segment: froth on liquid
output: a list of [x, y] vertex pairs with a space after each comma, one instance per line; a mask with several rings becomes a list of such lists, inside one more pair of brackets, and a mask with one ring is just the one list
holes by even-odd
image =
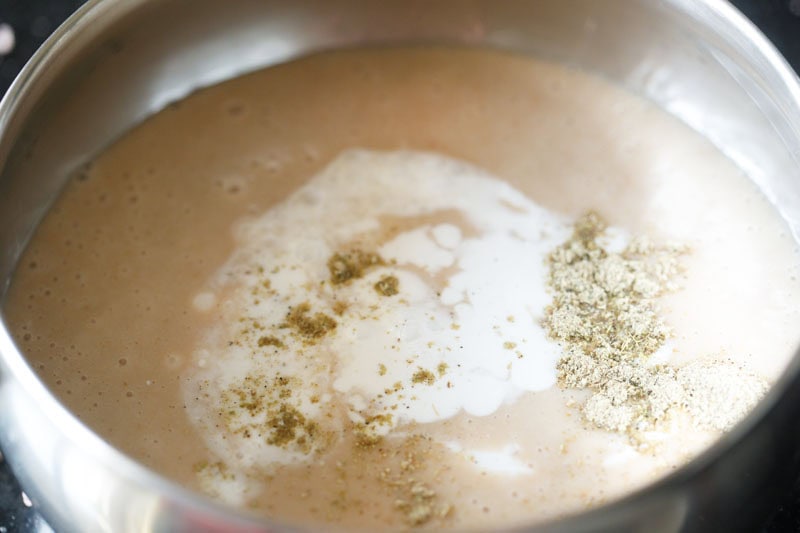
[[[616, 498], [679, 466], [716, 435], [701, 430], [665, 436], [657, 451], [638, 452], [625, 437], [588, 428], [574, 408], [586, 395], [553, 387], [559, 347], [545, 339], [539, 322], [547, 302], [544, 256], [568, 236], [576, 214], [596, 209], [624, 235], [644, 233], [689, 244], [684, 289], [664, 298], [663, 310], [676, 335], [662, 359], [679, 366], [702, 356], [724, 356], [772, 380], [781, 371], [797, 340], [789, 326], [798, 322], [798, 255], [778, 216], [747, 180], [709, 144], [653, 107], [599, 80], [554, 65], [484, 50], [398, 49], [323, 54], [253, 74], [200, 92], [146, 122], [100, 156], [67, 190], [37, 232], [15, 278], [5, 311], [28, 358], [66, 405], [114, 445], [178, 481], [282, 521], [370, 528], [414, 525], [492, 527], [550, 518]], [[374, 254], [358, 277], [333, 284], [330, 260], [338, 254]]]

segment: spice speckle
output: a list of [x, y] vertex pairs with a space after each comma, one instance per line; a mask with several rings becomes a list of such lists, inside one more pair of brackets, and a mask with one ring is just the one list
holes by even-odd
[[335, 329], [337, 325], [336, 321], [327, 315], [321, 312], [317, 312], [310, 316], [311, 306], [307, 301], [293, 308], [287, 315], [286, 319], [282, 327], [290, 328], [309, 342], [315, 342]]
[[398, 294], [399, 281], [397, 277], [393, 275], [387, 275], [380, 279], [374, 286], [375, 290], [380, 294], [384, 296], [393, 296]]
[[432, 371], [420, 368], [412, 375], [412, 383], [417, 384], [421, 384], [432, 385], [436, 382], [436, 377]]
[[271, 336], [263, 336], [259, 338], [258, 342], [258, 346], [261, 347], [271, 346], [279, 348], [285, 348], [285, 344], [281, 340], [275, 336], [269, 335]]
[[330, 281], [334, 284], [339, 284], [346, 283], [353, 279], [361, 278], [368, 269], [385, 264], [384, 260], [377, 254], [360, 250], [354, 250], [348, 253], [336, 253], [328, 260], [327, 264], [330, 274]]

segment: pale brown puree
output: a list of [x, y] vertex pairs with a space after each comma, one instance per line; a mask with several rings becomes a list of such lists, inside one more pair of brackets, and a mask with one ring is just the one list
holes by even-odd
[[[777, 215], [749, 182], [708, 143], [657, 109], [599, 79], [558, 66], [490, 51], [424, 48], [326, 53], [258, 72], [201, 91], [149, 119], [103, 153], [68, 186], [38, 230], [20, 264], [5, 310], [16, 339], [47, 385], [82, 420], [120, 450], [178, 482], [197, 488], [196, 465], [214, 460], [186, 415], [180, 383], [209, 319], [192, 309], [193, 298], [232, 253], [234, 224], [277, 203], [348, 147], [429, 150], [469, 161], [510, 182], [542, 206], [570, 216], [597, 209], [608, 222], [638, 232], [689, 239], [698, 253], [687, 259], [686, 299], [671, 296], [668, 318], [685, 347], [749, 361], [753, 370], [772, 379], [781, 370], [796, 339], [784, 333], [799, 315], [787, 302], [798, 301], [796, 248]], [[422, 441], [384, 449], [367, 449], [352, 457], [332, 457], [326, 466], [278, 470], [272, 486], [247, 506], [282, 520], [369, 527], [409, 525], [393, 502], [408, 495], [375, 475], [384, 463], [398, 475], [410, 450], [421, 465], [414, 475], [454, 508], [445, 518], [433, 518], [429, 526], [492, 527], [548, 518], [602, 503], [679, 466], [686, 458], [678, 452], [634, 462], [622, 469], [604, 464], [604, 442], [621, 437], [585, 429], [567, 402], [581, 395], [553, 389], [524, 398], [483, 420], [460, 415], [429, 430], [429, 434], [460, 435], [464, 442], [491, 443], [490, 433], [538, 438], [537, 456], [526, 458], [537, 473], [519, 479], [485, 475], [464, 461], [448, 459], [445, 448]], [[737, 277], [715, 275], [740, 259], [752, 282], [742, 287]], [[747, 238], [723, 239], [702, 229], [708, 223]], [[758, 325], [751, 322], [751, 310], [763, 309]], [[583, 445], [570, 447], [580, 432]], [[758, 352], [776, 356], [752, 358]]]

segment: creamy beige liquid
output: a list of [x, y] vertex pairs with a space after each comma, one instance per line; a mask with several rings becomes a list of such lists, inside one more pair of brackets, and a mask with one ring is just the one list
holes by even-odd
[[[213, 419], [197, 422], [199, 380], [215, 357], [208, 337], [225, 314], [215, 302], [226, 299], [224, 287], [209, 300], [209, 289], [243, 242], [242, 228], [277, 206], [347, 149], [414, 150], [461, 160], [510, 184], [537, 205], [567, 221], [592, 208], [622, 231], [679, 241], [691, 247], [681, 290], [663, 298], [663, 312], [675, 332], [668, 363], [679, 366], [699, 358], [724, 357], [772, 381], [782, 370], [799, 340], [793, 328], [800, 318], [800, 256], [782, 220], [743, 174], [705, 140], [653, 106], [594, 77], [531, 59], [487, 51], [423, 48], [326, 53], [251, 74], [202, 91], [156, 115], [104, 152], [69, 186], [43, 222], [21, 262], [4, 309], [17, 340], [46, 383], [73, 412], [115, 446], [170, 478], [278, 520], [304, 524], [402, 528], [415, 523], [409, 507], [422, 502], [434, 511], [424, 522], [431, 527], [496, 527], [546, 519], [595, 506], [633, 490], [678, 467], [716, 436], [699, 430], [670, 435], [651, 451], [636, 452], [625, 436], [589, 429], [574, 406], [584, 394], [552, 387], [515, 396], [484, 417], [463, 411], [429, 423], [403, 423], [376, 446], [355, 446], [344, 403], [332, 396], [327, 405], [340, 410], [334, 444], [311, 459], [256, 466], [246, 472], [213, 441]], [[448, 223], [467, 237], [472, 229], [464, 214], [446, 210], [402, 222], [410, 228]], [[402, 229], [395, 220], [385, 223], [383, 242]]]

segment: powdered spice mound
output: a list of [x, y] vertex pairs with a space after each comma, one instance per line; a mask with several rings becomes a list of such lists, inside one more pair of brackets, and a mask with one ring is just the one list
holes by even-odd
[[764, 380], [727, 361], [699, 361], [679, 369], [651, 364], [648, 358], [663, 347], [672, 332], [659, 312], [658, 297], [677, 288], [675, 279], [681, 272], [679, 257], [689, 251], [685, 247], [676, 245], [656, 246], [645, 238], [634, 238], [622, 252], [612, 253], [598, 243], [607, 226], [596, 213], [587, 213], [576, 222], [572, 237], [549, 255], [549, 285], [554, 301], [546, 310], [543, 324], [549, 337], [562, 345], [563, 356], [558, 363], [558, 383], [563, 388], [588, 389], [593, 393], [581, 408], [585, 419], [601, 429], [628, 434], [640, 445], [644, 444], [642, 433], [653, 429], [678, 409], [688, 414], [698, 427], [720, 431], [728, 429], [750, 409], [766, 391], [767, 385]]
[[670, 332], [656, 311], [654, 299], [669, 288], [669, 284], [678, 271], [677, 256], [684, 251], [676, 247], [658, 248], [639, 240], [620, 254], [609, 253], [597, 244], [597, 239], [604, 231], [605, 225], [595, 213], [589, 213], [577, 221], [572, 238], [549, 255], [550, 273], [549, 284], [554, 293], [553, 303], [547, 310], [545, 325], [552, 338], [601, 360], [609, 358], [617, 361], [650, 355], [663, 345]]

